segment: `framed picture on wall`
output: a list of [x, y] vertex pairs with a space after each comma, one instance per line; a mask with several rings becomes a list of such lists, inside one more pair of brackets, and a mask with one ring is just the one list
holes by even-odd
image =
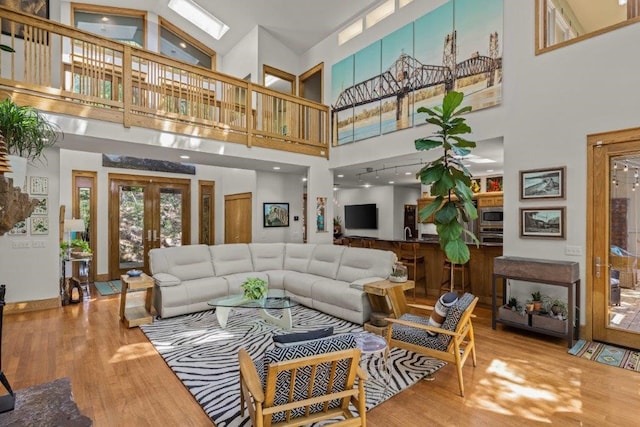
[[520, 200], [535, 199], [565, 199], [565, 167], [556, 167], [558, 168], [540, 169], [520, 171]]
[[31, 225], [31, 235], [45, 235], [49, 234], [49, 226], [48, 217], [33, 217], [30, 219]]
[[520, 237], [543, 238], [550, 238], [565, 239], [565, 207], [545, 207], [543, 208], [520, 208]]
[[32, 213], [32, 215], [39, 216], [44, 216], [48, 215], [48, 198], [46, 197], [33, 197], [32, 200], [37, 200], [38, 202]]
[[289, 227], [289, 203], [263, 203], [263, 224], [265, 228], [270, 227]]

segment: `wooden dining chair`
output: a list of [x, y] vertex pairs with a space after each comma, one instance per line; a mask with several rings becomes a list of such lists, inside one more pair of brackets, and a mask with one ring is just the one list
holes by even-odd
[[410, 280], [414, 280], [416, 284], [413, 289], [413, 299], [416, 300], [416, 292], [417, 282], [420, 278], [424, 278], [424, 283], [425, 297], [427, 293], [426, 261], [423, 255], [419, 253], [420, 244], [418, 243], [398, 242], [396, 249], [396, 253], [399, 262], [406, 266], [407, 266]]

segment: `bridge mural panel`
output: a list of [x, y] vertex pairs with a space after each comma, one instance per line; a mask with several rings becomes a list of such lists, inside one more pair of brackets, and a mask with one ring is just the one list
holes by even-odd
[[[451, 90], [457, 90], [465, 93], [465, 103], [476, 110], [500, 104], [502, 97], [502, 53], [498, 38], [502, 30], [502, 0], [452, 0], [383, 38], [381, 45], [381, 70], [377, 73], [350, 72], [348, 67], [361, 68], [376, 56], [375, 43], [334, 65], [332, 69], [332, 117], [333, 145], [339, 145], [425, 123], [426, 114], [417, 114], [417, 109], [422, 106], [431, 107], [439, 105], [445, 93]], [[376, 134], [372, 125], [377, 113], [380, 117], [380, 132]], [[454, 1], [455, 5], [455, 28], [454, 23]]]

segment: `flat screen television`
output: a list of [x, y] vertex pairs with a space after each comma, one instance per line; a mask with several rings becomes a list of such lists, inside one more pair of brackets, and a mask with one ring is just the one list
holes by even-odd
[[377, 229], [377, 208], [376, 204], [361, 204], [359, 205], [345, 205], [345, 227], [348, 229]]

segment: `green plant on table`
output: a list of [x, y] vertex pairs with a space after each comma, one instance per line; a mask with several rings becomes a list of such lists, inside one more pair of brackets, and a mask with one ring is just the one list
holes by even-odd
[[267, 281], [259, 278], [248, 278], [241, 286], [244, 292], [244, 297], [251, 299], [259, 299], [263, 297], [267, 292], [268, 285]]
[[517, 298], [513, 297], [510, 297], [508, 301], [507, 306], [513, 310], [517, 310], [518, 303]]
[[542, 302], [542, 297], [540, 291], [536, 291], [531, 293], [533, 303], [534, 302]]

